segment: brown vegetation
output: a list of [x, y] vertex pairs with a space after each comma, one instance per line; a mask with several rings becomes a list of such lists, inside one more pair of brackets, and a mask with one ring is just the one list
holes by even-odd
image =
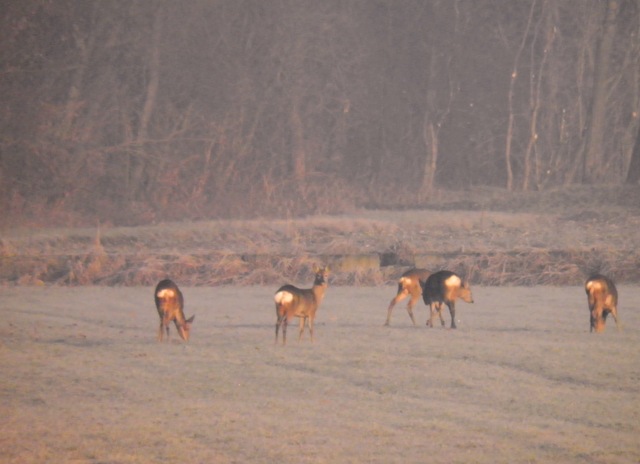
[[640, 190], [636, 187], [602, 189], [584, 188], [564, 189], [551, 192], [506, 195], [504, 191], [476, 190], [465, 192], [441, 192], [438, 203], [429, 203], [430, 209], [360, 210], [349, 215], [316, 216], [284, 220], [222, 220], [167, 223], [137, 227], [59, 228], [5, 227], [0, 244], [0, 281], [9, 284], [105, 285], [150, 286], [169, 276], [184, 285], [275, 285], [284, 281], [304, 282], [312, 279], [311, 267], [314, 262], [328, 262], [334, 270], [331, 281], [335, 285], [377, 285], [396, 282], [400, 275], [411, 267], [454, 270], [475, 285], [581, 285], [588, 276], [599, 271], [622, 283], [640, 282]]

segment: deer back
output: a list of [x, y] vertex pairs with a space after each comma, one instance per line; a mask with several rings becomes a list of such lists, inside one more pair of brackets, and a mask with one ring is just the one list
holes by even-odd
[[597, 304], [601, 304], [605, 308], [610, 308], [617, 305], [618, 295], [616, 287], [612, 280], [602, 275], [596, 274], [588, 279], [585, 284], [585, 290], [588, 296], [590, 309]]
[[464, 281], [459, 275], [451, 271], [439, 271], [429, 276], [423, 286], [423, 299], [426, 305], [435, 302], [453, 302], [456, 298], [460, 298], [469, 303], [473, 302], [471, 291], [468, 282]]
[[286, 312], [293, 316], [307, 316], [309, 313], [316, 305], [315, 295], [313, 294], [312, 289], [301, 289], [292, 285], [287, 284], [279, 288], [275, 296], [275, 300], [281, 307], [286, 308]]
[[161, 317], [170, 316], [171, 320], [176, 319], [184, 323], [184, 315], [183, 311], [184, 305], [184, 298], [182, 293], [176, 284], [168, 278], [159, 282], [156, 288], [154, 296], [156, 307], [160, 316]]
[[299, 317], [306, 317], [315, 312], [322, 301], [327, 287], [328, 273], [328, 267], [323, 268], [314, 268], [315, 276], [313, 287], [308, 289], [302, 289], [289, 284], [284, 285], [277, 290], [274, 298], [279, 312], [285, 313], [290, 317], [296, 316]]
[[412, 295], [421, 293], [423, 284], [430, 275], [430, 271], [423, 269], [411, 269], [403, 273], [398, 282], [398, 292], [405, 290]]

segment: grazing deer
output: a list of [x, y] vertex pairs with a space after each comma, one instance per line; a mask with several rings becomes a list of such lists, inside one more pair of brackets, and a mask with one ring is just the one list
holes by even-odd
[[423, 286], [423, 291], [422, 295], [425, 304], [430, 306], [430, 317], [426, 325], [433, 328], [433, 320], [436, 310], [443, 327], [446, 325], [442, 315], [443, 302], [448, 306], [451, 317], [451, 328], [456, 329], [455, 316], [455, 300], [459, 298], [468, 303], [473, 303], [472, 294], [468, 282], [453, 272], [449, 271], [439, 271], [429, 276]]
[[174, 321], [178, 332], [181, 338], [187, 342], [189, 338], [190, 328], [195, 316], [185, 320], [184, 311], [184, 299], [182, 293], [176, 284], [168, 278], [159, 282], [156, 287], [154, 295], [156, 307], [160, 318], [160, 325], [158, 335], [158, 340], [162, 343], [164, 330], [169, 341], [169, 325], [171, 321]]
[[617, 312], [618, 295], [616, 287], [612, 280], [600, 274], [597, 274], [590, 277], [585, 283], [585, 290], [587, 295], [590, 314], [590, 332], [595, 331], [597, 333], [604, 331], [606, 319], [609, 313], [613, 316], [617, 327], [619, 329], [619, 324]]
[[307, 321], [309, 329], [311, 341], [313, 342], [313, 327], [317, 309], [321, 303], [328, 285], [328, 280], [329, 270], [328, 266], [321, 268], [314, 265], [313, 271], [315, 275], [313, 287], [309, 289], [301, 289], [289, 284], [281, 286], [275, 294], [274, 298], [277, 317], [277, 321], [275, 327], [275, 343], [278, 343], [278, 334], [280, 326], [282, 326], [282, 337], [283, 345], [286, 345], [286, 333], [289, 320], [296, 316], [300, 319], [299, 326], [299, 335], [298, 340], [300, 341], [302, 337], [304, 329], [305, 321]]
[[430, 270], [413, 268], [403, 273], [398, 282], [397, 294], [391, 301], [388, 307], [388, 312], [386, 321], [384, 325], [389, 327], [392, 311], [395, 305], [409, 296], [411, 297], [408, 303], [407, 308], [408, 313], [414, 326], [416, 326], [416, 324], [413, 313], [413, 308], [420, 297], [422, 293], [422, 286], [430, 274]]

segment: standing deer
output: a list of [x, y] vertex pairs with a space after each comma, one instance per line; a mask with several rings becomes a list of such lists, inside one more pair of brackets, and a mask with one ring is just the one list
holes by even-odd
[[294, 317], [299, 317], [299, 335], [298, 340], [300, 341], [302, 337], [304, 329], [305, 321], [307, 321], [310, 334], [311, 342], [313, 342], [313, 329], [316, 312], [323, 299], [328, 283], [329, 270], [328, 266], [321, 268], [314, 265], [313, 271], [315, 275], [313, 287], [309, 289], [301, 289], [289, 284], [281, 286], [275, 294], [274, 298], [277, 317], [277, 321], [275, 327], [275, 343], [278, 343], [278, 334], [280, 326], [282, 326], [282, 337], [283, 345], [286, 345], [286, 335], [288, 322]]
[[411, 296], [407, 306], [408, 313], [414, 326], [416, 326], [416, 324], [413, 313], [413, 308], [420, 297], [422, 293], [422, 286], [430, 274], [430, 270], [415, 268], [409, 270], [402, 274], [398, 281], [398, 287], [396, 296], [391, 301], [388, 307], [388, 312], [386, 321], [384, 325], [389, 327], [392, 311], [395, 305], [409, 296]]
[[618, 329], [620, 328], [617, 313], [618, 295], [616, 287], [612, 280], [600, 274], [596, 274], [587, 279], [585, 283], [585, 289], [588, 299], [588, 303], [590, 314], [590, 332], [595, 331], [597, 333], [604, 331], [606, 319], [609, 313], [613, 316]]
[[430, 306], [430, 317], [426, 325], [433, 328], [433, 320], [436, 310], [443, 327], [446, 325], [442, 315], [443, 302], [448, 306], [451, 317], [451, 328], [456, 329], [455, 316], [455, 300], [459, 298], [468, 303], [473, 303], [472, 294], [468, 282], [453, 272], [449, 271], [440, 271], [429, 276], [423, 286], [423, 299], [425, 304]]
[[184, 299], [182, 293], [176, 284], [172, 280], [166, 279], [159, 282], [155, 290], [154, 297], [156, 306], [160, 319], [160, 323], [158, 335], [158, 340], [162, 343], [165, 330], [169, 341], [169, 325], [171, 321], [175, 321], [175, 325], [180, 336], [185, 342], [189, 339], [190, 328], [195, 316], [185, 320], [184, 311]]

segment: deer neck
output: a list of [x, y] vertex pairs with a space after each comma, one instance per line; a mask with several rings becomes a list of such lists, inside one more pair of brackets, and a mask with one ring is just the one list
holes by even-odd
[[320, 304], [324, 296], [327, 287], [327, 283], [323, 283], [323, 284], [313, 286], [312, 291], [314, 295], [315, 299], [318, 304]]

